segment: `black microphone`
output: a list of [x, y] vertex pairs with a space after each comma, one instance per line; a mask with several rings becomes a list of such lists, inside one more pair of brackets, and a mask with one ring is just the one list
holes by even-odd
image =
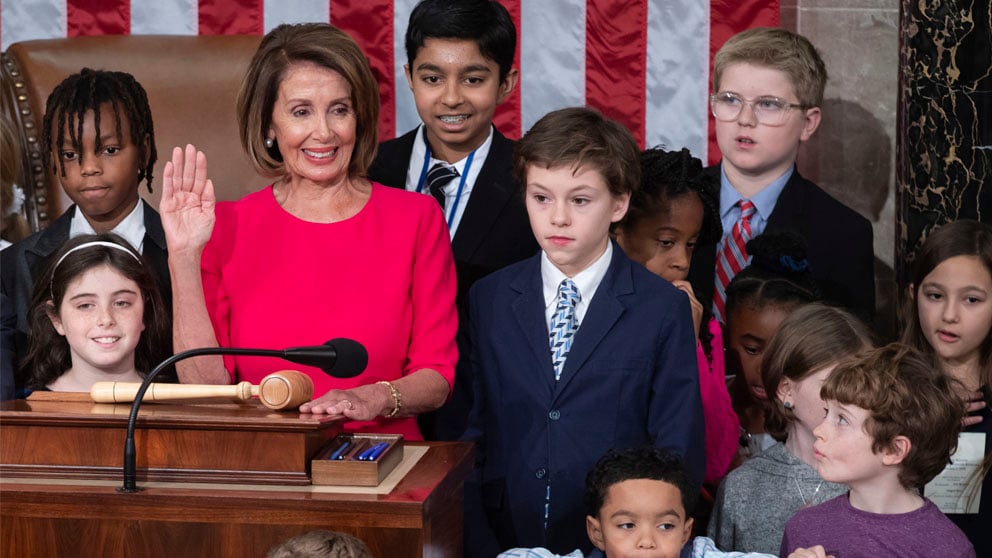
[[178, 361], [197, 356], [218, 355], [253, 356], [264, 356], [281, 358], [292, 362], [321, 368], [328, 375], [339, 378], [350, 378], [356, 376], [365, 370], [368, 360], [368, 355], [365, 347], [353, 339], [337, 338], [326, 342], [322, 345], [297, 347], [281, 350], [214, 347], [192, 349], [178, 353], [168, 358], [154, 368], [144, 379], [135, 396], [129, 416], [125, 443], [123, 471], [123, 485], [116, 491], [128, 493], [140, 491], [136, 484], [136, 465], [135, 432], [138, 411], [145, 393], [154, 379], [160, 372]]
[[321, 368], [327, 374], [336, 378], [350, 378], [358, 375], [364, 371], [368, 362], [368, 354], [364, 346], [355, 340], [344, 338], [335, 338], [319, 346], [309, 346], [289, 348], [282, 352], [281, 358], [299, 364]]

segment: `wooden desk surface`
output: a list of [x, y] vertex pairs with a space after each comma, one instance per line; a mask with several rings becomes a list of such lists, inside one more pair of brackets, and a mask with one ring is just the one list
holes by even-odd
[[115, 481], [76, 481], [0, 482], [0, 556], [264, 556], [268, 549], [288, 538], [314, 529], [331, 529], [351, 533], [366, 541], [376, 556], [460, 556], [462, 542], [463, 484], [471, 468], [471, 445], [462, 443], [411, 443], [428, 447], [427, 453], [389, 494], [322, 493], [303, 490], [218, 489], [190, 483], [180, 487], [151, 484], [136, 494], [117, 493]]
[[[27, 469], [16, 469], [18, 478], [0, 478], [0, 556], [135, 556], [139, 557], [264, 556], [271, 547], [291, 537], [315, 529], [331, 529], [354, 534], [366, 542], [376, 557], [460, 556], [462, 548], [463, 512], [463, 484], [471, 469], [471, 445], [462, 443], [420, 443], [407, 445], [426, 448], [426, 453], [390, 492], [382, 494], [337, 493], [281, 486], [270, 489], [251, 481], [251, 491], [231, 484], [220, 488], [198, 483], [155, 483], [139, 476], [140, 493], [118, 493], [119, 474], [105, 480], [87, 480], [84, 475], [44, 475], [24, 479]], [[2, 403], [0, 413], [0, 469], [10, 471], [11, 456], [24, 461], [39, 451], [58, 452], [58, 441], [69, 444], [80, 435], [88, 441], [72, 451], [81, 452], [106, 432], [100, 443], [123, 443], [121, 411], [105, 409], [106, 413], [61, 409], [21, 401]], [[260, 454], [250, 440], [282, 435], [327, 439], [326, 425], [300, 414], [256, 417], [253, 410], [233, 422], [241, 425], [230, 430], [231, 419], [190, 418], [191, 409], [168, 410], [165, 405], [143, 406], [139, 422], [146, 436], [154, 431], [167, 435], [176, 430], [215, 432], [224, 429], [224, 436], [238, 438], [248, 448], [236, 449], [241, 457]], [[202, 468], [206, 466], [190, 444], [179, 450], [168, 445], [169, 437], [139, 444], [139, 452], [162, 454], [161, 459], [173, 459], [178, 451]], [[104, 448], [103, 454], [119, 456], [118, 447]], [[246, 413], [244, 408], [228, 409], [236, 415]]]

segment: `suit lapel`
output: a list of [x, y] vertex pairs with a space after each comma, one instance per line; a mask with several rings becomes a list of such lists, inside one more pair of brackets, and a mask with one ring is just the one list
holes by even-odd
[[33, 273], [38, 273], [42, 271], [38, 266], [59, 249], [69, 238], [71, 222], [77, 206], [73, 205], [60, 217], [46, 228], [35, 245], [26, 251], [26, 259]]
[[517, 292], [517, 297], [512, 303], [513, 313], [524, 344], [531, 351], [533, 362], [539, 363], [536, 369], [540, 375], [535, 384], [542, 386], [550, 394], [555, 386], [553, 366], [549, 344], [549, 335], [545, 315], [545, 305], [540, 267], [541, 260], [539, 255], [528, 260], [527, 268], [510, 283], [510, 288]]
[[804, 185], [805, 179], [800, 176], [798, 170], [794, 170], [789, 180], [783, 189], [769, 218], [766, 227], [766, 231], [774, 231], [791, 230], [799, 233], [803, 228], [803, 223], [805, 199], [805, 190]]
[[516, 193], [516, 187], [511, 174], [511, 167], [513, 143], [494, 129], [494, 136], [486, 159], [475, 182], [465, 210], [452, 243], [452, 248], [456, 259], [460, 261], [468, 261], [484, 240], [504, 207]]
[[619, 246], [613, 245], [613, 254], [609, 268], [598, 288], [577, 332], [565, 363], [561, 378], [556, 384], [553, 399], [557, 399], [573, 380], [581, 375], [585, 364], [603, 339], [611, 330], [624, 312], [624, 305], [620, 302], [620, 298], [633, 292], [631, 273], [631, 262], [623, 253]]
[[146, 234], [146, 239], [151, 240], [154, 245], [164, 252], [167, 248], [164, 231], [159, 213], [153, 209], [149, 203], [145, 202], [143, 214]]
[[[411, 154], [416, 134], [420, 127], [418, 126], [395, 140], [381, 144], [379, 153], [369, 171], [369, 178], [389, 187], [405, 189], [408, 170], [411, 163]], [[415, 164], [422, 164], [422, 160]]]
[[168, 257], [167, 246], [160, 216], [146, 201], [144, 207], [144, 217], [145, 233], [143, 254], [152, 266], [159, 279], [161, 292], [165, 301], [171, 304], [171, 278], [168, 267]]

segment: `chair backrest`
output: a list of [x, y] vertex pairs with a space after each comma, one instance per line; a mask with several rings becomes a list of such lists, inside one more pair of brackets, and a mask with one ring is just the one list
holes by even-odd
[[244, 73], [260, 41], [260, 36], [132, 36], [85, 37], [31, 41], [12, 44], [2, 56], [0, 91], [3, 114], [12, 123], [20, 140], [23, 161], [21, 175], [16, 182], [25, 190], [27, 217], [32, 229], [38, 230], [60, 215], [71, 203], [65, 195], [56, 176], [42, 165], [41, 129], [46, 101], [50, 93], [64, 78], [85, 68], [130, 72], [147, 91], [154, 121], [158, 160], [154, 168], [153, 195], [143, 186], [139, 189], [146, 200], [157, 208], [161, 193], [161, 178], [164, 165], [171, 157], [173, 147], [192, 143], [207, 154], [210, 174], [220, 200], [237, 199], [264, 186], [268, 181], [257, 175], [241, 147], [235, 113], [235, 102]]

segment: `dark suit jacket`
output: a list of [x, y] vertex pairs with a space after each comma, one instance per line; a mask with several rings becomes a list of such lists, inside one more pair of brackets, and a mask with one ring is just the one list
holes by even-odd
[[[783, 190], [767, 223], [765, 231], [793, 231], [805, 240], [811, 271], [827, 302], [846, 307], [871, 325], [875, 312], [874, 256], [872, 226], [868, 220], [836, 200], [795, 170]], [[703, 304], [711, 304], [714, 287], [716, 244], [698, 247], [691, 261], [689, 279]], [[705, 170], [719, 180], [720, 168], [718, 164]]]
[[[690, 474], [701, 483], [705, 467], [704, 430], [693, 327], [687, 298], [670, 284], [629, 259], [616, 244], [611, 263], [579, 327], [559, 381], [555, 381], [549, 345], [539, 255], [479, 280], [471, 294], [473, 368], [476, 372], [476, 399], [465, 439], [477, 443], [476, 467], [466, 487], [466, 556], [493, 556], [497, 548], [544, 546], [561, 555], [578, 548], [590, 551], [582, 502], [586, 474], [607, 450], [650, 444], [672, 448], [685, 457]], [[550, 481], [551, 491], [549, 529], [543, 529], [545, 490]]]
[[[0, 252], [0, 290], [3, 294], [3, 339], [13, 338], [13, 361], [8, 361], [8, 353], [4, 351], [1, 365], [5, 376], [8, 370], [16, 370], [17, 363], [26, 353], [31, 298], [37, 276], [42, 273], [48, 260], [69, 238], [70, 224], [76, 209], [74, 204], [61, 216], [44, 229], [35, 233]], [[171, 316], [171, 281], [168, 268], [166, 242], [159, 214], [146, 202], [144, 208], [145, 232], [143, 254], [155, 271], [166, 307]], [[8, 331], [8, 323], [13, 323], [15, 328], [13, 332]], [[23, 385], [24, 378], [18, 383]]]
[[[485, 275], [535, 254], [540, 249], [533, 236], [519, 186], [512, 176], [512, 158], [513, 142], [495, 130], [489, 153], [475, 183], [452, 244], [458, 283], [456, 302], [459, 312], [458, 348], [460, 355], [452, 397], [438, 413], [423, 416], [419, 422], [427, 439], [456, 440], [463, 433], [471, 403], [471, 373], [469, 366], [471, 343], [468, 334], [468, 292], [474, 282]], [[370, 179], [388, 186], [404, 189], [414, 142], [419, 127], [398, 138], [382, 143], [368, 173]]]

